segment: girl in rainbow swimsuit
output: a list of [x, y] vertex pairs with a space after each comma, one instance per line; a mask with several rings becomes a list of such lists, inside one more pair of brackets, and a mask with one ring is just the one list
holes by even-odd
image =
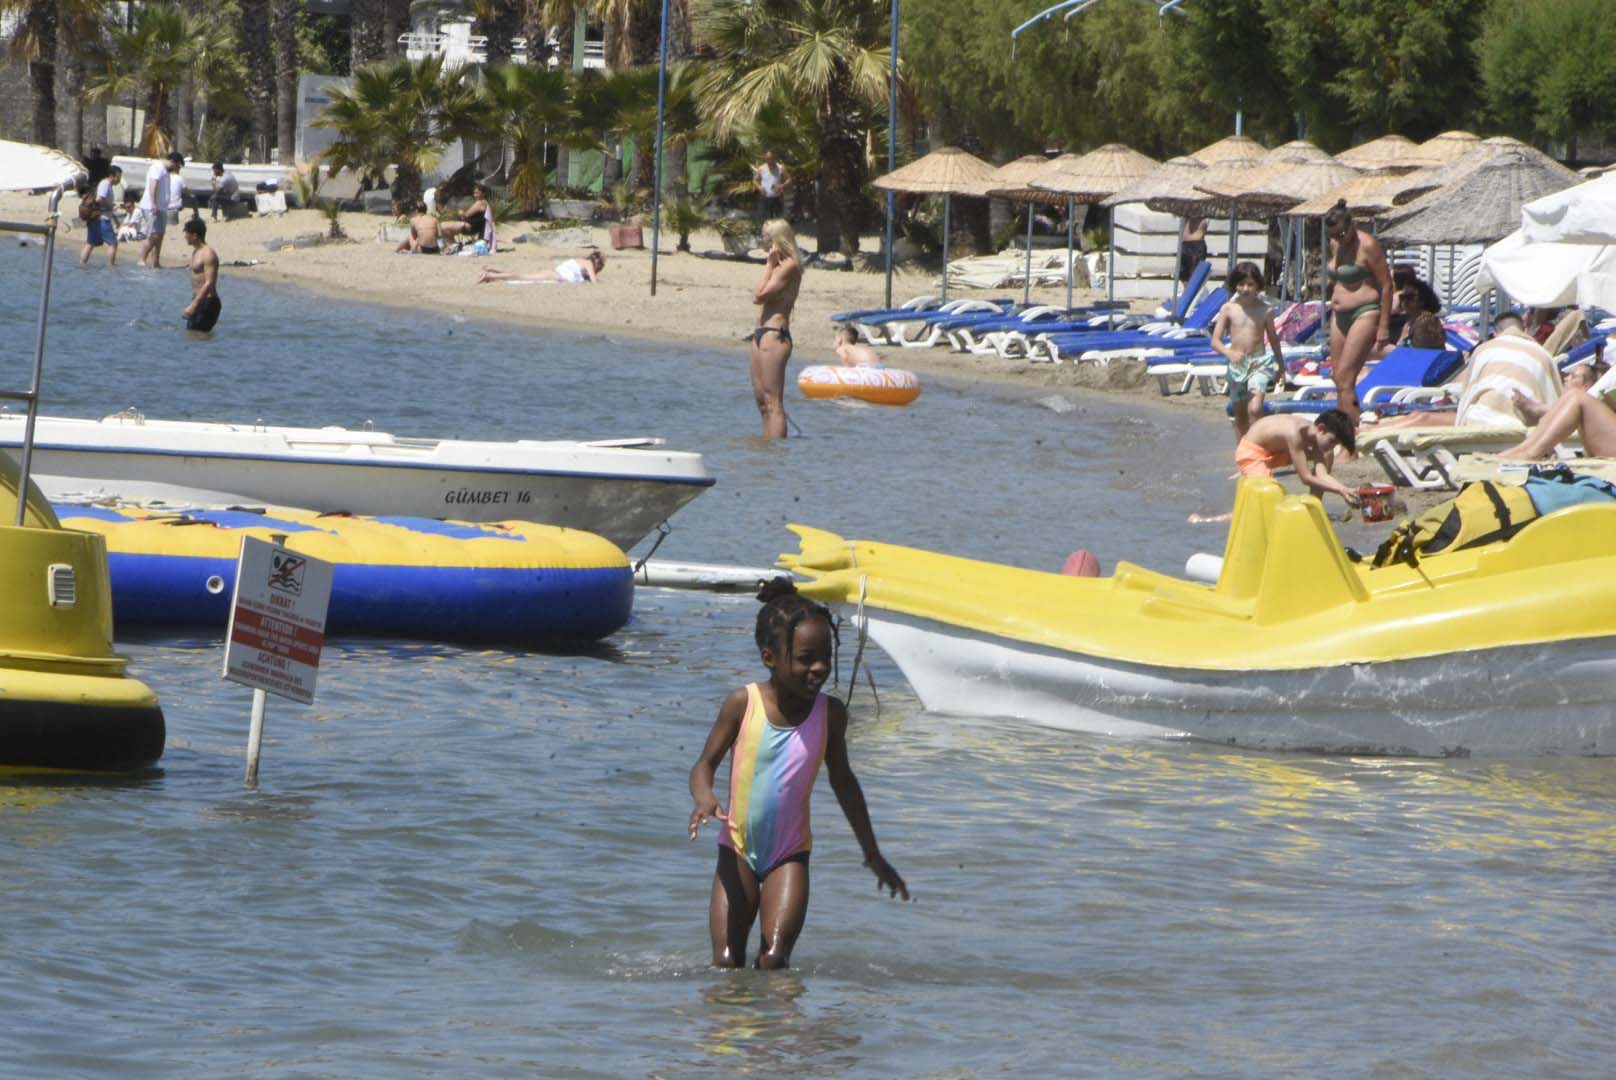
[[[821, 762], [828, 767], [831, 787], [881, 888], [909, 900], [906, 884], [879, 852], [860, 785], [850, 766], [845, 740], [847, 713], [843, 702], [819, 692], [831, 670], [833, 632], [829, 610], [797, 593], [789, 579], [778, 578], [762, 586], [755, 638], [770, 679], [734, 690], [725, 699], [688, 781], [694, 807], [689, 819], [690, 840], [709, 818], [720, 823], [718, 860], [711, 894], [709, 923], [715, 967], [744, 967], [750, 929], [761, 913], [760, 969], [785, 968], [804, 924], [809, 893], [809, 802]], [[719, 804], [713, 783], [724, 755], [731, 754], [728, 810]]]

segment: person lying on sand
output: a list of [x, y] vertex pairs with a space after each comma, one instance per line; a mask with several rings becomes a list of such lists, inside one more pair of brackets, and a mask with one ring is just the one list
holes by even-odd
[[484, 267], [477, 283], [519, 282], [580, 284], [585, 282], [596, 283], [604, 264], [604, 255], [598, 251], [593, 251], [583, 260], [565, 260], [553, 269], [522, 273], [511, 272], [490, 266]]

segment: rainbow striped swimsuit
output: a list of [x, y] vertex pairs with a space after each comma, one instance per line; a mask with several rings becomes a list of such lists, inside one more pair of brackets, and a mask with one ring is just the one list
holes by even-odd
[[780, 727], [768, 721], [758, 684], [747, 684], [748, 704], [730, 758], [729, 822], [719, 841], [748, 864], [760, 880], [787, 858], [811, 850], [809, 802], [827, 744], [827, 698], [820, 693], [808, 716], [797, 727]]

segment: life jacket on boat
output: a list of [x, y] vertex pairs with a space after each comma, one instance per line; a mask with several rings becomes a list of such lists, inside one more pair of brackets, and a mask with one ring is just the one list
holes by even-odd
[[1466, 484], [1455, 497], [1432, 507], [1411, 521], [1402, 522], [1377, 550], [1371, 565], [1378, 568], [1394, 562], [1416, 564], [1420, 558], [1451, 550], [1459, 550], [1509, 538], [1540, 516], [1528, 490], [1521, 486], [1480, 481]]

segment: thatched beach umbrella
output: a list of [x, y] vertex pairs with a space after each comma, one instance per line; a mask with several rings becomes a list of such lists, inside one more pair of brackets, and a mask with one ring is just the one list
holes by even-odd
[[1229, 219], [1229, 251], [1227, 264], [1231, 271], [1238, 257], [1238, 224], [1241, 219], [1260, 219], [1271, 216], [1290, 203], [1283, 199], [1251, 199], [1253, 194], [1270, 188], [1292, 169], [1303, 164], [1332, 162], [1331, 156], [1307, 140], [1294, 140], [1264, 153], [1254, 161], [1234, 160], [1213, 167], [1194, 186], [1210, 199], [1201, 212], [1202, 216], [1227, 215]]
[[1461, 245], [1494, 242], [1520, 227], [1520, 210], [1524, 204], [1574, 185], [1581, 178], [1539, 153], [1523, 148], [1505, 150], [1479, 167], [1466, 172], [1457, 179], [1401, 208], [1386, 220], [1381, 232], [1390, 242]]
[[[1304, 235], [1306, 221], [1321, 218], [1342, 200], [1354, 215], [1375, 215], [1390, 210], [1393, 204], [1386, 190], [1388, 184], [1403, 174], [1400, 170], [1385, 168], [1379, 170], [1360, 172], [1333, 188], [1295, 205], [1285, 211], [1285, 218], [1292, 223], [1298, 237]], [[1327, 240], [1321, 219], [1319, 227], [1321, 278], [1320, 302], [1322, 306], [1328, 293], [1327, 262]]]
[[1435, 136], [1419, 145], [1419, 150], [1428, 156], [1436, 158], [1438, 163], [1447, 162], [1464, 154], [1481, 143], [1480, 136], [1461, 130], [1452, 130]]
[[[1100, 205], [1112, 211], [1122, 203], [1141, 202], [1150, 210], [1182, 216], [1175, 208], [1179, 199], [1203, 196], [1194, 187], [1195, 181], [1203, 176], [1210, 167], [1192, 156], [1179, 156], [1162, 163], [1135, 182], [1124, 187], [1101, 201]], [[1179, 279], [1178, 266], [1182, 256], [1182, 227], [1176, 236], [1171, 307], [1176, 309]]]
[[1427, 151], [1403, 135], [1389, 134], [1351, 148], [1336, 155], [1337, 162], [1361, 169], [1392, 169], [1410, 171], [1439, 164], [1444, 160], [1439, 154]]
[[1049, 158], [1039, 154], [1028, 154], [998, 167], [986, 178], [973, 187], [969, 194], [1000, 198], [1026, 204], [1027, 225], [1026, 238], [1023, 304], [1030, 302], [1031, 254], [1034, 215], [1033, 206], [1040, 203], [1053, 205], [1060, 202], [1060, 198], [1051, 192], [1033, 186], [1034, 181], [1043, 174], [1050, 162]]
[[[1090, 204], [1100, 202], [1129, 184], [1136, 182], [1154, 170], [1158, 164], [1155, 160], [1124, 145], [1113, 143], [1104, 145], [1082, 156], [1064, 155], [1048, 163], [1042, 176], [1034, 181], [1035, 186], [1066, 196], [1068, 228], [1067, 279], [1067, 307], [1071, 308], [1073, 279], [1071, 269], [1075, 203]], [[1114, 302], [1114, 207], [1108, 222], [1108, 302]]]
[[943, 274], [941, 294], [946, 301], [949, 234], [951, 227], [951, 200], [954, 194], [970, 193], [974, 186], [993, 172], [993, 166], [958, 148], [944, 147], [872, 181], [874, 186], [881, 189], [921, 194], [940, 194], [944, 195]]
[[1512, 137], [1500, 136], [1478, 142], [1469, 150], [1437, 167], [1421, 170], [1403, 177], [1389, 186], [1394, 205], [1399, 206], [1411, 203], [1424, 194], [1455, 183], [1471, 172], [1503, 157], [1511, 155], [1523, 155], [1548, 171], [1566, 170], [1546, 154]]
[[1253, 162], [1261, 158], [1266, 151], [1262, 145], [1251, 138], [1241, 135], [1231, 135], [1206, 146], [1188, 156], [1208, 166], [1227, 164], [1233, 162]]

